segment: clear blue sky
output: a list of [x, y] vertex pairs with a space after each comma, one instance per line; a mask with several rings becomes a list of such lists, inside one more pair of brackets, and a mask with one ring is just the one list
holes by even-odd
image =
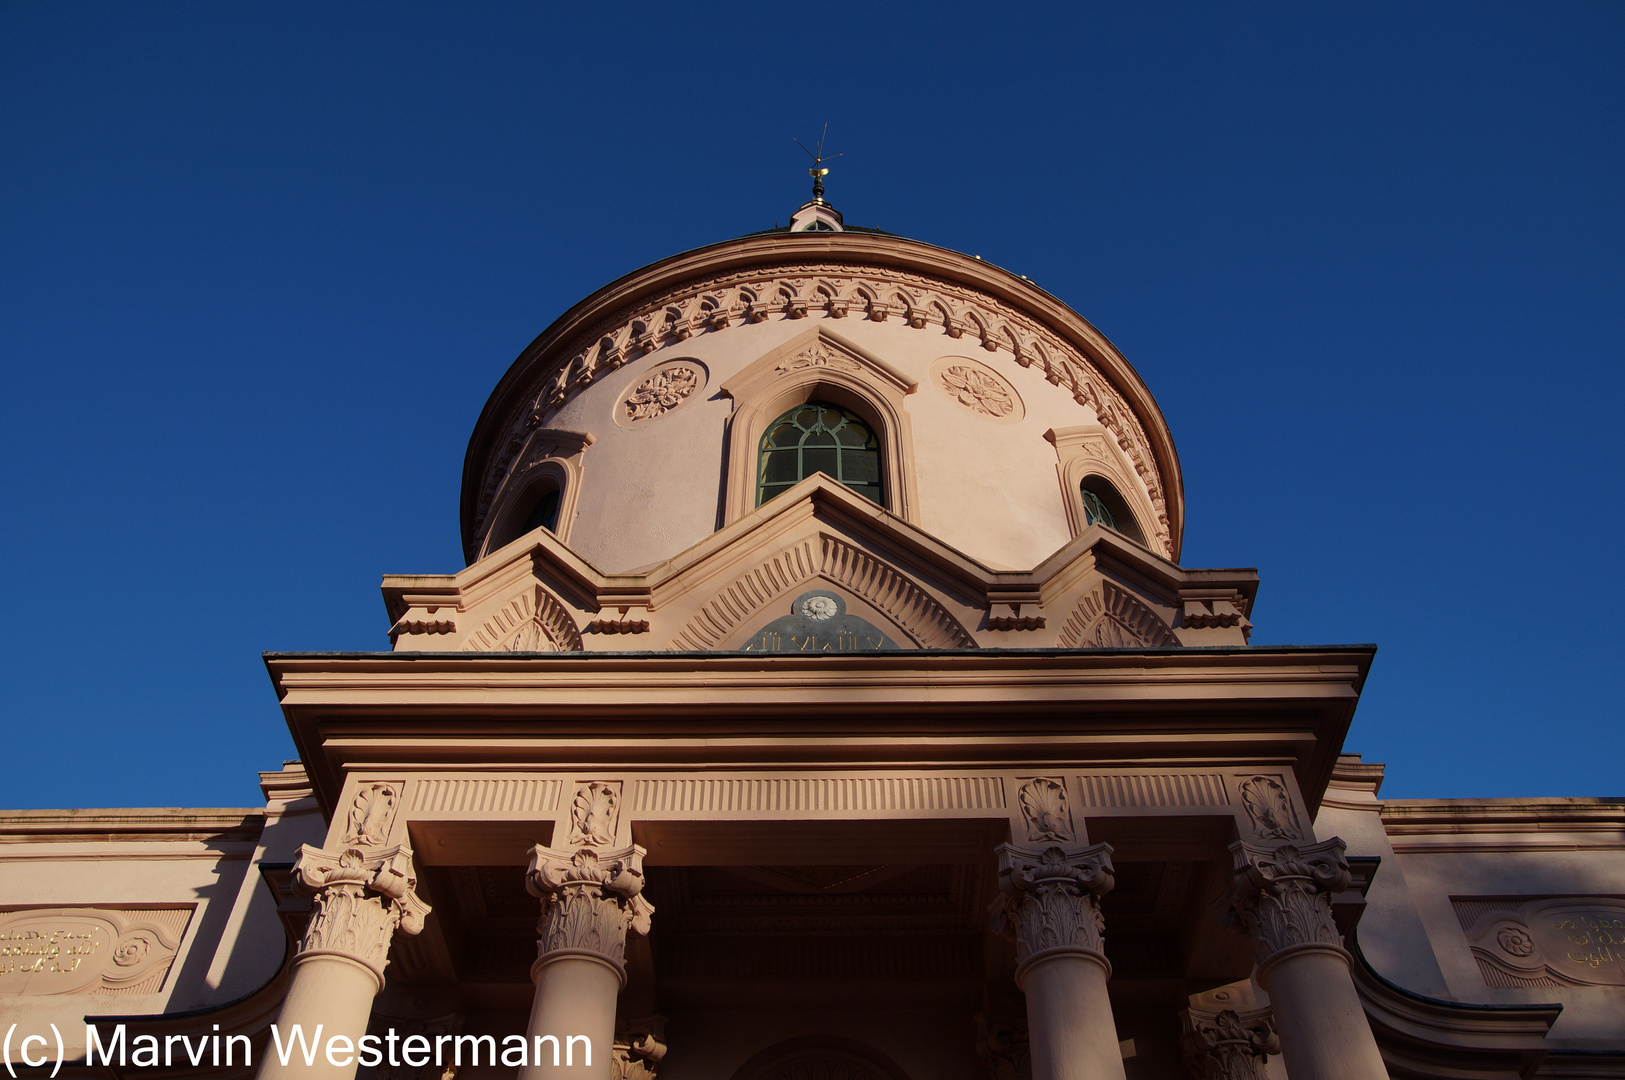
[[256, 805], [255, 773], [292, 754], [261, 651], [388, 648], [379, 575], [460, 569], [456, 498], [466, 438], [490, 389], [520, 350], [569, 304], [614, 277], [671, 253], [781, 223], [808, 192], [800, 150], [827, 119], [836, 160], [828, 194], [848, 219], [978, 255], [1035, 279], [1115, 340], [1161, 401], [1182, 456], [1188, 501], [1185, 564], [1260, 568], [1255, 643], [1377, 642], [1381, 648], [1347, 747], [1390, 765], [1385, 795], [1402, 796], [1625, 794], [1620, 762], [1622, 330], [1625, 292], [1625, 5], [1601, 4], [984, 5], [64, 4], [10, 2], [0, 4], [0, 544], [8, 574], [0, 642], [0, 806]]

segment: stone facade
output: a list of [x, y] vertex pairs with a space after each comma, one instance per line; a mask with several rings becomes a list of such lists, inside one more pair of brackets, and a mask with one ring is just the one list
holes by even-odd
[[[301, 760], [263, 777], [264, 808], [0, 813], [0, 1016], [23, 1038], [63, 1036], [64, 1076], [144, 1076], [145, 1063], [86, 1063], [86, 1016], [102, 1039], [237, 1038], [235, 1061], [172, 1059], [163, 1075], [915, 1080], [1378, 1080], [1382, 1077], [1625, 1076], [1625, 804], [1617, 800], [1381, 801], [1381, 768], [1341, 752], [1372, 651], [1249, 646], [1256, 573], [1180, 566], [1183, 493], [1171, 437], [1149, 391], [1102, 334], [1044, 292], [981, 261], [885, 234], [842, 230], [839, 214], [817, 202], [793, 219], [822, 231], [763, 233], [677, 256], [635, 273], [571, 309], [524, 351], [494, 392], [470, 442], [461, 511], [468, 565], [455, 573], [385, 578], [390, 650], [367, 654], [272, 654], [266, 660]], [[880, 483], [865, 494], [815, 470], [758, 506], [759, 446], [780, 417], [815, 401], [865, 426]], [[354, 1061], [363, 1037], [446, 1046], [442, 1064]], [[337, 1056], [278, 1061], [272, 1024], [345, 1039]], [[450, 1062], [491, 1048], [526, 1058]], [[9, 1061], [45, 1052], [15, 1041]]]

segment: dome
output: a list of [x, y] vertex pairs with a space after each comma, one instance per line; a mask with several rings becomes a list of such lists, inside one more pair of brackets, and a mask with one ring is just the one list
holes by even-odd
[[1029, 281], [973, 257], [885, 233], [841, 227], [839, 215], [809, 203], [790, 226], [681, 253], [624, 276], [576, 304], [526, 348], [496, 387], [476, 426], [465, 461], [461, 508], [462, 541], [470, 564], [543, 526], [600, 573], [627, 574], [660, 565], [759, 509], [813, 471], [824, 471], [912, 526], [992, 570], [1031, 570], [1097, 520], [1166, 560], [1178, 562], [1183, 502], [1178, 459], [1166, 424], [1147, 387], [1113, 345], [1083, 318]]

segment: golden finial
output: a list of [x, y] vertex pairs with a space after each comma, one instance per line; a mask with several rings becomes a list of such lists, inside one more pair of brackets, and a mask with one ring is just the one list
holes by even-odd
[[[831, 171], [822, 164], [826, 159], [824, 155], [824, 148], [828, 125], [826, 121], [818, 145], [817, 153], [809, 149], [797, 139], [793, 139], [814, 161], [814, 166], [807, 171], [813, 180], [813, 202], [823, 203], [824, 188], [823, 179]], [[830, 156], [829, 160], [845, 155], [838, 154]]]

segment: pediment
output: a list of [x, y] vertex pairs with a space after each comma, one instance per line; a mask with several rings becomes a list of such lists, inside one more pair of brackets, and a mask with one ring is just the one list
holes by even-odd
[[[994, 571], [838, 483], [818, 473], [668, 561], [622, 575], [605, 575], [552, 535], [538, 530], [454, 575], [386, 579], [385, 590], [398, 651], [692, 651], [817, 652], [1002, 648], [1159, 648], [1245, 644], [1256, 574], [1249, 570], [1186, 570], [1107, 530], [1093, 526], [1031, 571]], [[818, 633], [795, 607], [798, 598], [821, 589], [851, 622], [829, 623], [830, 634]], [[779, 633], [780, 648], [767, 648], [762, 632]]]
[[722, 384], [721, 391], [737, 400], [747, 400], [765, 385], [788, 379], [827, 377], [837, 380], [845, 378], [868, 378], [901, 394], [908, 394], [917, 389], [917, 381], [874, 354], [823, 327], [814, 327], [768, 352]]

